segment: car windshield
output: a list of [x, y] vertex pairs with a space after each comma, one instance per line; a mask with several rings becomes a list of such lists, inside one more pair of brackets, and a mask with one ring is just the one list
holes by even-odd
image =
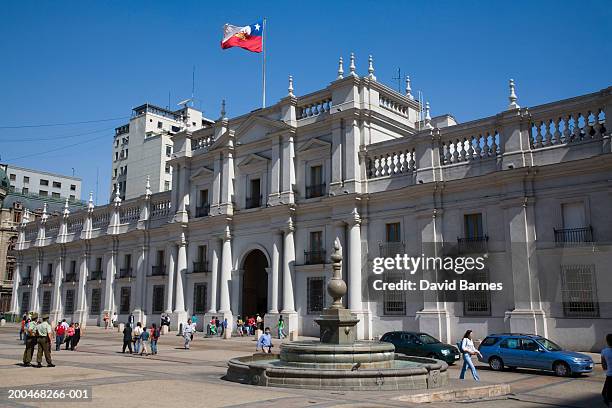
[[433, 344], [440, 343], [440, 341], [433, 337], [427, 334], [422, 333], [418, 335], [419, 339], [425, 344]]
[[560, 351], [562, 350], [560, 346], [559, 346], [555, 343], [545, 338], [541, 338], [537, 340], [539, 341], [539, 342], [546, 350], [551, 351]]

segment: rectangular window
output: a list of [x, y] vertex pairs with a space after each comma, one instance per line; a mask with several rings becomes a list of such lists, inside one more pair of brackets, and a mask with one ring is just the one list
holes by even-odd
[[165, 285], [153, 285], [152, 306], [152, 313], [162, 313], [164, 308], [164, 293]]
[[70, 273], [72, 274], [76, 274], [76, 261], [74, 260], [73, 259], [70, 263]]
[[30, 297], [30, 292], [23, 292], [21, 302], [21, 314], [26, 313], [29, 311]]
[[95, 266], [95, 271], [102, 271], [102, 265], [103, 259], [101, 257], [97, 257], [96, 259]]
[[599, 305], [596, 293], [595, 265], [561, 265], [561, 287], [563, 303], [564, 317], [599, 317]]
[[208, 204], [208, 189], [204, 189], [199, 191], [199, 200], [200, 206], [204, 206]]
[[10, 181], [15, 181], [16, 179], [16, 175], [14, 174], [10, 174]]
[[23, 179], [23, 183], [26, 184], [24, 183], [29, 183], [30, 178], [28, 176], [24, 176]]
[[207, 252], [207, 246], [205, 245], [201, 245], [199, 246], [198, 247], [198, 261], [203, 262], [207, 261], [206, 260]]
[[249, 192], [250, 194], [246, 201], [246, 208], [255, 208], [260, 207], [261, 203], [260, 199], [261, 197], [260, 183], [260, 179], [258, 178], [256, 179], [251, 179], [249, 186], [250, 187]]
[[310, 233], [310, 249], [314, 251], [315, 250], [320, 250], [323, 248], [322, 235], [322, 231], [313, 231], [311, 232]]
[[465, 238], [470, 239], [474, 239], [484, 237], [483, 230], [482, 216], [481, 212], [476, 214], [468, 214], [464, 215]]
[[60, 193], [54, 192], [52, 192], [52, 197], [55, 198], [60, 198]]
[[166, 151], [165, 149], [166, 157], [171, 157], [172, 153], [172, 146], [170, 145], [166, 145]]
[[308, 277], [307, 280], [307, 314], [317, 314], [321, 313], [325, 305], [325, 277]]
[[43, 291], [42, 298], [41, 310], [42, 314], [46, 314], [50, 313], [51, 307], [51, 298], [52, 292], [50, 291]]
[[119, 152], [115, 152], [115, 161], [118, 161], [119, 157]]
[[55, 188], [61, 188], [61, 183], [56, 181], [53, 181], [52, 183], [52, 187]]
[[76, 199], [75, 195], [70, 195], [69, 198], [70, 200], [74, 201]]
[[390, 223], [386, 224], [386, 242], [400, 242], [401, 240], [400, 227], [400, 223], [398, 222], [396, 223]]
[[70, 190], [72, 191], [76, 191], [76, 185], [71, 184], [70, 186]]
[[131, 268], [131, 254], [125, 254], [124, 257], [124, 268]]
[[171, 172], [171, 165], [167, 163], [165, 165], [165, 172], [166, 174], [170, 174]]
[[158, 129], [162, 129], [163, 127], [163, 123], [160, 121], [157, 122], [157, 127]]
[[48, 196], [48, 192], [44, 190], [39, 190], [39, 196], [43, 196], [44, 197]]
[[40, 185], [43, 186], [47, 186], [49, 185], [49, 181], [44, 179], [40, 179]]
[[194, 286], [194, 296], [193, 305], [194, 313], [202, 314], [206, 312], [207, 283], [196, 283]]
[[310, 176], [309, 185], [306, 186], [306, 198], [322, 197], [323, 193], [324, 187], [322, 171], [322, 165], [310, 166]]
[[169, 191], [170, 189], [170, 181], [165, 181], [164, 184], [164, 191]]
[[29, 189], [27, 187], [23, 187], [22, 190], [22, 194], [27, 194], [29, 193]]
[[99, 288], [92, 288], [91, 295], [90, 314], [96, 314], [100, 313], [101, 305], [101, 289]]
[[[491, 292], [486, 290], [484, 291], [466, 291], [462, 292], [463, 298], [464, 316], [490, 316], [491, 312]], [[489, 272], [486, 268], [480, 271], [476, 270], [471, 271], [462, 276], [462, 277], [472, 283], [484, 283], [489, 282]]]
[[131, 287], [121, 287], [120, 294], [120, 312], [118, 313], [124, 314], [128, 314], [130, 311], [130, 303], [131, 291]]
[[74, 289], [70, 289], [66, 291], [64, 307], [64, 313], [66, 314], [70, 314], [74, 313], [74, 301], [75, 293]]
[[325, 257], [325, 252], [323, 249], [323, 238], [322, 231], [311, 231], [309, 235], [309, 251], [305, 251], [305, 264], [319, 264], [324, 263]]

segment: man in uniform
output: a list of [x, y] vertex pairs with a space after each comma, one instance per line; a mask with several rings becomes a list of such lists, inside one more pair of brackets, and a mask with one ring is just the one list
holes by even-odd
[[50, 344], [51, 345], [52, 328], [48, 321], [49, 316], [47, 314], [41, 318], [43, 319], [42, 323], [38, 324], [36, 328], [37, 332], [37, 342], [38, 346], [37, 357], [37, 367], [42, 367], [42, 357], [44, 353], [47, 364], [47, 367], [56, 367], [52, 364]]
[[38, 316], [35, 314], [31, 316], [31, 319], [25, 328], [26, 332], [25, 350], [23, 356], [23, 366], [26, 367], [31, 366], [34, 349], [37, 343], [37, 323], [36, 323]]

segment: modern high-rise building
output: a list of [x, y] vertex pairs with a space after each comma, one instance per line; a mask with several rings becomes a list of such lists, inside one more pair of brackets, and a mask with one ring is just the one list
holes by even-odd
[[171, 136], [183, 129], [194, 131], [214, 123], [203, 117], [201, 112], [193, 108], [187, 106], [181, 109], [173, 111], [147, 103], [133, 109], [129, 123], [116, 128], [113, 143], [112, 173], [110, 191], [110, 201], [114, 198], [116, 187], [119, 186], [120, 197], [124, 200], [138, 197], [147, 178], [150, 178], [151, 190], [155, 193], [171, 190], [172, 180], [171, 166], [167, 163], [173, 151], [173, 144]]

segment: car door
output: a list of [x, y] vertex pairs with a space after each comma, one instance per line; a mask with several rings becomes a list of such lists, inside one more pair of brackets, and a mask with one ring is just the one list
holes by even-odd
[[416, 356], [420, 354], [417, 354], [416, 345], [414, 341], [414, 336], [408, 333], [402, 333], [401, 338], [401, 347], [404, 353], [408, 355]]
[[551, 364], [548, 363], [546, 356], [547, 352], [538, 351], [542, 349], [538, 343], [532, 339], [524, 338], [521, 341], [521, 366], [528, 368], [543, 369], [550, 368]]
[[397, 332], [392, 332], [394, 333], [391, 333], [386, 341], [392, 343], [395, 347], [395, 352], [398, 353], [402, 353], [406, 352], [403, 349], [401, 342], [401, 334]]
[[503, 340], [500, 344], [500, 355], [503, 361], [504, 365], [509, 366], [521, 366], [522, 363], [521, 358], [522, 351], [521, 348], [520, 339], [515, 337], [510, 337]]

